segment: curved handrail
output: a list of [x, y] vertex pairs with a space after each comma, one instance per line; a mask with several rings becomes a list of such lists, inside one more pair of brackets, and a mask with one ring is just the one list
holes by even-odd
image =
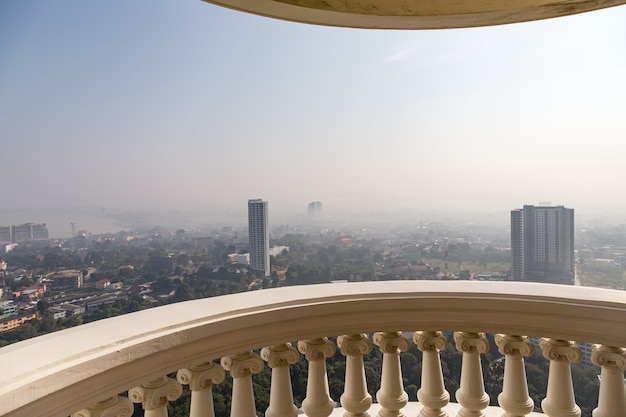
[[173, 304], [83, 325], [0, 348], [0, 416], [63, 416], [151, 379], [202, 361], [274, 344], [331, 335], [363, 333], [385, 330], [434, 330], [521, 334], [604, 344], [614, 346], [626, 346], [626, 292], [594, 288], [518, 282], [430, 281], [398, 281], [298, 286], [250, 292]]

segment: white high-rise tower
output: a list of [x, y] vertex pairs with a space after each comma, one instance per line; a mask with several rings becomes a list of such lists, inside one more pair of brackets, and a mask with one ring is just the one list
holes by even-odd
[[268, 202], [260, 199], [253, 199], [248, 201], [249, 233], [250, 270], [263, 273], [266, 277], [270, 276], [269, 232], [268, 209]]

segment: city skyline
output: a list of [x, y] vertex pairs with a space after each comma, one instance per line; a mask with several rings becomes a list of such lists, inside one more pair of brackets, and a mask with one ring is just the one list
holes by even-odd
[[[130, 3], [32, 2], [5, 2], [0, 5], [0, 52], [5, 59], [0, 69], [0, 127], [4, 154], [13, 156], [4, 160], [4, 209], [98, 207], [132, 211], [240, 211], [240, 203], [252, 195], [264, 195], [276, 213], [296, 212], [313, 198], [324, 202], [325, 214], [408, 213], [422, 211], [507, 211], [521, 202], [550, 201], [576, 207], [578, 212], [611, 210], [625, 212], [626, 195], [619, 192], [626, 170], [621, 155], [626, 151], [621, 132], [626, 131], [626, 54], [620, 40], [626, 38], [625, 6], [568, 17], [514, 25], [445, 31], [383, 31], [330, 28], [284, 22], [224, 9], [196, 0], [176, 2], [142, 0]], [[564, 185], [554, 193], [547, 176]], [[256, 169], [260, 160], [269, 165], [261, 176]]]
[[[245, 206], [235, 210], [224, 212], [205, 210], [188, 211], [182, 210], [166, 211], [150, 211], [102, 210], [102, 208], [86, 207], [73, 208], [68, 210], [59, 209], [51, 210], [0, 210], [0, 228], [10, 228], [13, 224], [38, 223], [45, 223], [51, 239], [72, 237], [75, 233], [105, 234], [131, 230], [149, 230], [159, 226], [162, 230], [221, 228], [225, 226], [248, 227], [248, 214]], [[324, 211], [324, 216], [317, 221], [321, 227], [384, 227], [391, 224], [411, 226], [428, 224], [430, 222], [461, 225], [482, 225], [506, 229], [510, 228], [510, 210], [459, 211], [433, 210], [417, 210], [408, 212], [370, 211], [347, 213], [330, 209]], [[624, 224], [624, 219], [616, 212], [607, 211], [614, 216], [577, 210], [577, 228]], [[307, 210], [302, 208], [294, 211], [271, 210], [274, 224], [306, 225], [310, 223]]]

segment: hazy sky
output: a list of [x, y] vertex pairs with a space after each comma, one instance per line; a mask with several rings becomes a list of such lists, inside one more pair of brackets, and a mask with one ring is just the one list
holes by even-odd
[[626, 6], [564, 18], [499, 27], [438, 31], [380, 31], [320, 27], [268, 19], [225, 9], [196, 0], [71, 1], [0, 0], [0, 135], [2, 208], [94, 206], [98, 207], [178, 209], [214, 207], [245, 210], [247, 198], [269, 199], [272, 209], [305, 211], [308, 201], [323, 200], [325, 210], [413, 210], [483, 208], [510, 209], [547, 200], [579, 209], [626, 208]]

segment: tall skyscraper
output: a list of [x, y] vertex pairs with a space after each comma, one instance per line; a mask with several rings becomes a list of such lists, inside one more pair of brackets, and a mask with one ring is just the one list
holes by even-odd
[[266, 277], [270, 275], [269, 233], [268, 208], [268, 202], [260, 199], [253, 199], [248, 201], [249, 237], [250, 269], [253, 271], [262, 272]]
[[511, 210], [511, 248], [512, 254], [511, 279], [518, 281], [530, 281], [573, 284], [574, 280], [574, 210], [559, 206], [539, 206], [525, 205], [523, 209]]
[[311, 218], [317, 218], [321, 216], [322, 212], [322, 202], [318, 201], [314, 202], [310, 202], [308, 205], [308, 217]]

